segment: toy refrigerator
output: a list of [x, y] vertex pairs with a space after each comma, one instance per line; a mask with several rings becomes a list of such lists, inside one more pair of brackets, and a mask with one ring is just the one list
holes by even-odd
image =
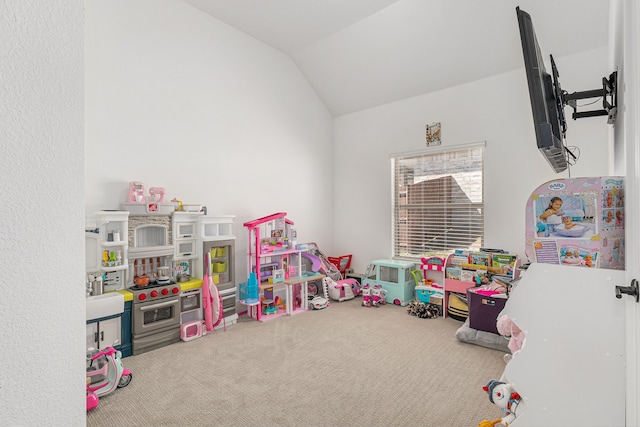
[[[531, 262], [558, 264], [591, 268], [600, 268], [625, 270], [624, 247], [624, 177], [591, 177], [589, 178], [571, 178], [550, 181], [538, 187], [528, 199], [526, 210], [526, 254]], [[561, 203], [557, 214], [540, 217], [555, 202], [556, 207]]]

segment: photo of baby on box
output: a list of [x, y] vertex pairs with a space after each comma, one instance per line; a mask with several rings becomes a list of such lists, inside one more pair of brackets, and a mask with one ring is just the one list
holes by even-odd
[[590, 238], [597, 234], [595, 223], [595, 213], [596, 199], [597, 195], [594, 193], [584, 193], [577, 195], [547, 196], [538, 197], [535, 202], [537, 236], [543, 238]]
[[624, 179], [620, 177], [592, 177], [590, 178], [573, 178], [550, 181], [540, 186], [532, 192], [526, 206], [526, 254], [531, 261], [545, 263], [594, 268], [624, 269]]
[[591, 268], [595, 267], [598, 260], [598, 253], [596, 248], [583, 247], [576, 245], [561, 245], [559, 249], [561, 263], [568, 265], [577, 265]]

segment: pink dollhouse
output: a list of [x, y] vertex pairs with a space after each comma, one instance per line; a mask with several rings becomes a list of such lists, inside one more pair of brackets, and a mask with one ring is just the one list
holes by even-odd
[[[294, 223], [286, 217], [286, 212], [281, 212], [243, 223], [248, 232], [248, 260], [247, 265], [248, 275], [255, 274], [261, 303], [257, 305], [255, 316], [256, 320], [262, 321], [285, 315], [290, 315], [308, 310], [307, 297], [307, 281], [325, 277], [320, 274], [306, 275], [302, 270], [302, 255], [308, 251], [307, 245], [299, 245], [296, 241], [296, 232], [292, 227]], [[279, 298], [280, 304], [269, 304]], [[268, 303], [263, 306], [262, 302]]]
[[[291, 234], [296, 232], [290, 228], [294, 223], [286, 218], [286, 212], [280, 212], [250, 221], [243, 223], [248, 231], [249, 258], [248, 263], [249, 272], [255, 272], [258, 283], [264, 282], [265, 277], [273, 276], [272, 270], [277, 269], [274, 267], [286, 267], [285, 276], [288, 277], [291, 272], [287, 258], [279, 259], [276, 261], [266, 261], [266, 255], [271, 254], [278, 254], [290, 248], [293, 243], [295, 250], [295, 239], [291, 239]], [[262, 271], [265, 266], [269, 271]]]

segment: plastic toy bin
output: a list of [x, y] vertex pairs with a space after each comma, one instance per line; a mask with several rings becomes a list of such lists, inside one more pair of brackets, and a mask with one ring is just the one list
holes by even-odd
[[439, 298], [440, 300], [439, 304], [441, 305], [443, 296], [444, 298], [444, 293], [443, 289], [430, 286], [423, 285], [415, 286], [416, 294], [416, 299], [421, 302], [426, 303], [436, 303], [435, 300]]
[[238, 285], [239, 291], [239, 300], [246, 304], [253, 304], [258, 302], [258, 288], [257, 283], [241, 283]]
[[226, 271], [226, 262], [216, 262], [212, 264], [212, 271], [217, 273], [221, 273]]
[[476, 293], [471, 289], [467, 289], [467, 297], [469, 309], [469, 326], [473, 329], [498, 334], [496, 323], [500, 313], [504, 308], [507, 299], [504, 294], [498, 294], [498, 296], [488, 296]]

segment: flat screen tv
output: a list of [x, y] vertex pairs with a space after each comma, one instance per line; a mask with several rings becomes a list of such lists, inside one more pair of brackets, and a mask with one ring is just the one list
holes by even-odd
[[567, 156], [568, 152], [565, 147], [566, 123], [564, 112], [564, 103], [562, 99], [563, 94], [558, 79], [558, 73], [552, 56], [550, 56], [552, 72], [548, 73], [539, 47], [531, 18], [529, 14], [518, 7], [516, 9], [523, 52], [524, 61], [529, 91], [537, 145], [537, 147], [556, 173], [560, 173], [568, 168]]

